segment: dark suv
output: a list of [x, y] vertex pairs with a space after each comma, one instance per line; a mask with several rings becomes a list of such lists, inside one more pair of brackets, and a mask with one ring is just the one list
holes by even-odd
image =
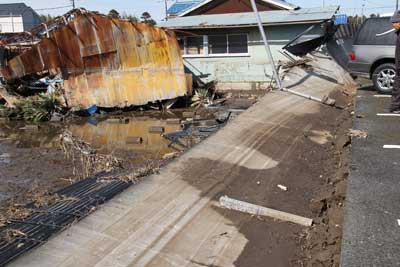
[[366, 20], [360, 28], [354, 41], [352, 51], [350, 54], [350, 60], [348, 64], [348, 68], [351, 73], [356, 76], [366, 76], [372, 80], [377, 90], [378, 91], [386, 94], [391, 93], [393, 87], [394, 79], [396, 73], [395, 68], [395, 54], [396, 34], [394, 32], [381, 36], [376, 35], [389, 31], [393, 28], [389, 17], [384, 17], [382, 18], [371, 18]]

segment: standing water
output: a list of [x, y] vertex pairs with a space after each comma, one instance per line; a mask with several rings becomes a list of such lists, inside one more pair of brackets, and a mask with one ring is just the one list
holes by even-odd
[[160, 118], [160, 113], [144, 113], [140, 115], [110, 118], [78, 120], [67, 124], [45, 123], [37, 125], [28, 125], [22, 122], [0, 122], [0, 202], [15, 196], [26, 190], [36, 186], [54, 191], [68, 185], [72, 179], [74, 166], [71, 159], [66, 158], [60, 146], [59, 136], [63, 131], [68, 130], [75, 136], [88, 143], [101, 154], [111, 154], [133, 165], [139, 164], [149, 160], [161, 159], [165, 155], [177, 151], [168, 146], [170, 142], [163, 138], [160, 134], [179, 131], [181, 127], [178, 120], [172, 123], [166, 118]]

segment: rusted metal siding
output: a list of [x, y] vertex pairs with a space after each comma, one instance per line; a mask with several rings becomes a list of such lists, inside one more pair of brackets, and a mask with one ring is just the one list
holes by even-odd
[[140, 105], [159, 100], [171, 99], [185, 94], [187, 89], [180, 48], [173, 33], [145, 24], [137, 23], [116, 19], [93, 13], [79, 13], [67, 24], [50, 33], [50, 37], [42, 40], [28, 51], [10, 60], [7, 67], [0, 70], [7, 79], [16, 79], [24, 76], [47, 71], [51, 74], [61, 73], [64, 79], [65, 94], [69, 106], [86, 107], [95, 104], [102, 107], [122, 107], [130, 105]]

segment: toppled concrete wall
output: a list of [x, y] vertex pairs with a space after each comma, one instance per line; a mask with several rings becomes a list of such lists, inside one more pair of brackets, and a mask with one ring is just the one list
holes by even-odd
[[[0, 71], [5, 80], [17, 80], [30, 75], [40, 76], [61, 74], [64, 81], [64, 94], [69, 107], [87, 107], [95, 104], [102, 107], [123, 107], [131, 105], [142, 105], [152, 101], [171, 99], [184, 95], [187, 89], [181, 54], [174, 34], [143, 23], [134, 23], [127, 21], [113, 18], [79, 9], [69, 13], [52, 25], [42, 25], [42, 36], [37, 44], [33, 45], [23, 53], [3, 61]], [[40, 30], [34, 29], [36, 37]]]

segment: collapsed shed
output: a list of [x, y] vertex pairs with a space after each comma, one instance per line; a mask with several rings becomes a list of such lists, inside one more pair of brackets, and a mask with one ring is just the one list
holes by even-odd
[[60, 76], [63, 80], [62, 92], [67, 106], [84, 108], [94, 105], [102, 107], [124, 107], [132, 105], [143, 105], [151, 102], [172, 99], [186, 94], [187, 88], [180, 48], [173, 32], [168, 31], [143, 23], [137, 23], [110, 17], [81, 9], [75, 9], [47, 24], [43, 24], [29, 31], [7, 39], [3, 41], [0, 56], [0, 72], [6, 82], [16, 87], [44, 77], [51, 77]]

